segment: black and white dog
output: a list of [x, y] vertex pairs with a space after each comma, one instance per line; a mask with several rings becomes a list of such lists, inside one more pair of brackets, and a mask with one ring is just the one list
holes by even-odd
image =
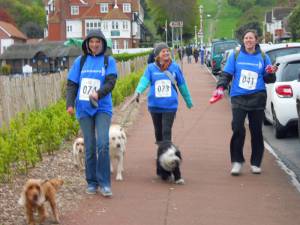
[[176, 184], [184, 184], [184, 180], [185, 179], [181, 178], [180, 165], [182, 160], [180, 151], [172, 142], [168, 141], [164, 141], [159, 143], [158, 142], [157, 158], [156, 162], [157, 168], [157, 175], [162, 178], [162, 180], [168, 181], [172, 180], [172, 174]]

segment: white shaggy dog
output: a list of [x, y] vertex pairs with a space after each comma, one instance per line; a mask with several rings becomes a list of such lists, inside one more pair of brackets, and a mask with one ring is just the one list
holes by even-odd
[[84, 143], [84, 139], [80, 137], [78, 138], [76, 138], [73, 144], [73, 149], [72, 154], [73, 152], [73, 162], [75, 166], [76, 167], [82, 170], [84, 169], [84, 156], [85, 152]]
[[112, 124], [110, 127], [109, 134], [110, 157], [111, 161], [111, 171], [113, 174], [114, 166], [114, 161], [116, 161], [117, 167], [116, 181], [117, 180], [123, 180], [122, 172], [124, 171], [124, 165], [123, 167], [124, 158], [124, 154], [126, 149], [126, 145], [127, 139], [126, 134], [124, 130], [120, 125], [116, 124]]
[[182, 161], [182, 158], [180, 150], [173, 144], [169, 141], [163, 141], [165, 142], [160, 142], [159, 145], [157, 152], [157, 158], [156, 162], [157, 168], [157, 174], [162, 180], [169, 181], [174, 180], [176, 184], [184, 184], [184, 180], [181, 176], [180, 165]]

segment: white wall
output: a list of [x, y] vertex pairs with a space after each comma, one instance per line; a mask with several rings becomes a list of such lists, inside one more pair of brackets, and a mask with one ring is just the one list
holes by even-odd
[[[82, 21], [80, 20], [66, 20], [66, 36], [67, 40], [69, 38], [82, 38]], [[68, 30], [68, 28], [69, 27], [72, 29]]]
[[14, 40], [12, 39], [0, 39], [0, 44], [1, 48], [0, 50], [0, 54], [2, 54], [6, 48], [14, 44]]

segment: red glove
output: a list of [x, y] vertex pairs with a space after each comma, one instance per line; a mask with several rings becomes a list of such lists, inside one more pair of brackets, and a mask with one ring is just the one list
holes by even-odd
[[224, 94], [224, 88], [222, 87], [217, 88], [213, 93], [212, 96], [209, 101], [211, 104], [216, 102], [223, 98]]
[[278, 69], [277, 65], [268, 65], [265, 69], [266, 72], [270, 74], [275, 73]]

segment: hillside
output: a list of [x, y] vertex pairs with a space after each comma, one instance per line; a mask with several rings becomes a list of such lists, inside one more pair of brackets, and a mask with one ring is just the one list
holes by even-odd
[[[270, 0], [260, 1], [260, 3], [264, 2], [267, 4], [258, 5], [254, 5], [248, 8], [243, 12], [240, 8], [232, 6], [228, 4], [228, 0], [218, 0], [214, 1], [208, 0], [197, 0], [198, 4], [204, 6], [204, 28], [205, 42], [209, 41], [216, 38], [234, 38], [234, 32], [239, 26], [244, 24], [250, 21], [256, 20], [262, 22], [264, 19], [265, 12], [276, 6], [288, 6], [288, 0]], [[294, 1], [298, 4], [300, 4], [299, 0]]]

